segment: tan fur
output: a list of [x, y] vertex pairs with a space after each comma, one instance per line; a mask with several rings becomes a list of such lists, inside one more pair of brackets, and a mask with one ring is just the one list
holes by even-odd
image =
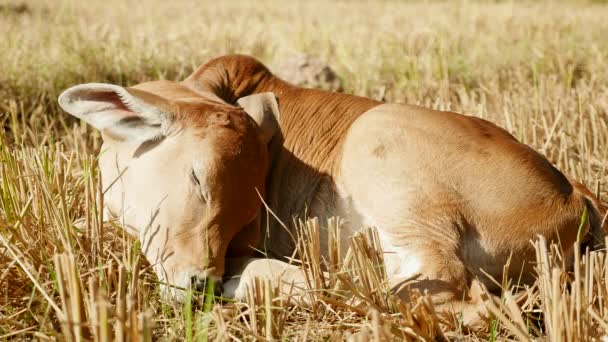
[[[229, 102], [253, 93], [271, 91], [278, 96], [281, 115], [281, 137], [272, 143], [267, 199], [271, 209], [283, 222], [290, 223], [293, 216], [302, 215], [326, 217], [339, 214], [349, 220], [351, 233], [365, 224], [378, 227], [386, 248], [392, 250], [386, 261], [391, 281], [396, 287], [415, 273], [414, 287], [430, 290], [436, 302], [448, 310], [463, 310], [467, 325], [479, 325], [479, 314], [485, 312], [478, 296], [469, 291], [476, 278], [492, 290], [498, 290], [481, 270], [498, 279], [502, 278], [503, 265], [511, 257], [512, 263], [509, 276], [517, 278], [522, 273], [524, 283], [532, 279], [534, 251], [529, 241], [540, 235], [560, 244], [567, 254], [571, 253], [584, 208], [588, 206], [594, 215], [591, 225], [585, 224], [584, 239], [594, 232], [603, 232], [597, 217], [605, 215], [605, 209], [580, 183], [573, 184], [543, 157], [499, 127], [484, 120], [455, 113], [435, 111], [413, 106], [380, 103], [369, 99], [295, 87], [275, 77], [258, 61], [246, 56], [226, 56], [210, 61], [182, 83], [198, 92], [211, 92]], [[265, 245], [275, 257], [290, 255], [293, 248], [289, 237], [276, 222], [270, 222], [270, 239]]]
[[[106, 216], [117, 218], [123, 226], [141, 239], [145, 255], [154, 264], [161, 280], [185, 288], [192, 279], [224, 276], [226, 257], [245, 257], [228, 263], [226, 293], [240, 299], [254, 276], [264, 276], [279, 285], [281, 279], [305, 289], [302, 272], [282, 261], [253, 260], [253, 249], [260, 237], [260, 227], [270, 228], [260, 247], [279, 260], [292, 254], [294, 246], [291, 235], [275, 220], [260, 214], [260, 194], [280, 220], [290, 226], [293, 216], [319, 217], [321, 222], [332, 216], [342, 216], [347, 223], [343, 238], [366, 225], [377, 227], [384, 252], [389, 279], [396, 292], [405, 296], [402, 284], [430, 291], [440, 310], [462, 312], [467, 326], [480, 326], [484, 314], [482, 289], [498, 290], [482, 271], [500, 280], [506, 260], [512, 258], [509, 276], [531, 281], [534, 251], [529, 241], [540, 235], [559, 243], [567, 254], [571, 254], [584, 208], [588, 208], [589, 220], [584, 226], [583, 239], [595, 245], [603, 240], [606, 209], [584, 186], [569, 180], [537, 152], [520, 143], [506, 131], [482, 119], [406, 105], [386, 104], [366, 98], [296, 87], [276, 78], [263, 64], [248, 56], [226, 56], [207, 62], [182, 83], [163, 81], [146, 83], [130, 88], [102, 85], [107, 91], [83, 104], [77, 102], [97, 86], [90, 85], [59, 99], [62, 106], [86, 119], [88, 107], [105, 113], [96, 102], [109, 102], [111, 114], [134, 120], [127, 105], [120, 105], [110, 91], [129, 94], [165, 116], [154, 126], [144, 126], [146, 134], [154, 134], [157, 126], [162, 127], [162, 137], [141, 142], [120, 130], [120, 139], [106, 132], [99, 162], [106, 191]], [[239, 98], [272, 91], [278, 99], [280, 132], [267, 114], [254, 112], [276, 109], [276, 105]], [[205, 175], [199, 187], [190, 179], [193, 168]], [[236, 106], [238, 102], [255, 110], [246, 112]], [[271, 94], [265, 94], [262, 101], [275, 101]], [[325, 252], [327, 241], [321, 240]]]

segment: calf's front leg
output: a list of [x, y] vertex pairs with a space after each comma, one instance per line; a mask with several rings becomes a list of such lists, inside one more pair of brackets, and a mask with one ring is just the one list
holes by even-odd
[[304, 270], [297, 266], [275, 259], [241, 257], [243, 258], [226, 258], [226, 268], [227, 274], [223, 283], [224, 292], [223, 296], [229, 298], [241, 301], [245, 301], [247, 297], [247, 288], [253, 286], [255, 278], [269, 281], [271, 287], [278, 288], [281, 296], [289, 297], [289, 300], [296, 302], [306, 301], [305, 295], [307, 291], [311, 290]]

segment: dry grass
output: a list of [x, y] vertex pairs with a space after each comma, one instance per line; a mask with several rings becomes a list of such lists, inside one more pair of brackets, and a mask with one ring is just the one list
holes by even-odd
[[[73, 1], [0, 1], [0, 189], [0, 338], [79, 340], [172, 339], [201, 340], [235, 338], [244, 340], [391, 339], [528, 339], [543, 336], [552, 341], [597, 340], [608, 330], [608, 258], [602, 251], [577, 255], [575, 269], [568, 273], [558, 251], [539, 240], [537, 244], [538, 282], [517, 294], [510, 287], [516, 280], [497, 280], [506, 286], [502, 297], [490, 307], [496, 318], [487, 332], [477, 336], [458, 328], [458, 317], [437, 317], [426, 297], [414, 293], [412, 303], [403, 303], [388, 293], [373, 233], [352, 237], [348, 257], [339, 261], [338, 254], [323, 263], [332, 276], [322, 282], [316, 238], [319, 230], [316, 221], [301, 222], [300, 256], [318, 290], [309, 294], [312, 305], [286, 306], [286, 300], [273, 298], [274, 290], [260, 283], [246, 303], [193, 307], [160, 302], [156, 279], [138, 252], [138, 246], [117, 227], [100, 222], [100, 183], [94, 156], [101, 142], [98, 134], [60, 111], [55, 100], [62, 89], [82, 82], [111, 82], [126, 85], [159, 78], [181, 79], [210, 57], [233, 52], [250, 53], [269, 63], [290, 51], [305, 51], [328, 61], [343, 79], [345, 92], [457, 111], [492, 119], [547, 156], [560, 169], [607, 197], [599, 185], [608, 183], [608, 19], [608, 6], [587, 2], [497, 3], [463, 1], [412, 3], [386, 2], [230, 2], [100, 1]], [[335, 220], [329, 232], [340, 228]]]

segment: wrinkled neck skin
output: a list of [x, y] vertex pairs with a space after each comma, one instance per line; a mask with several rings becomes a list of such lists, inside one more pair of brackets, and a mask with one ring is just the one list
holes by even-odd
[[[231, 56], [213, 60], [202, 66], [182, 83], [199, 93], [214, 94], [229, 103], [234, 104], [239, 98], [257, 93], [272, 92], [278, 97], [281, 133], [275, 136], [269, 145], [270, 157], [270, 166], [267, 178], [267, 191], [265, 201], [273, 213], [288, 227], [293, 228], [293, 218], [319, 217], [321, 226], [325, 226], [326, 220], [333, 216], [339, 216], [348, 220], [351, 213], [341, 199], [339, 182], [338, 165], [340, 158], [340, 147], [347, 130], [358, 117], [369, 109], [381, 104], [381, 102], [351, 95], [297, 87], [277, 78], [262, 64], [251, 58], [243, 56]], [[264, 214], [262, 218], [262, 227], [268, 227], [269, 231], [266, 235], [273, 243], [264, 243], [260, 248], [275, 257], [290, 255], [294, 247], [292, 239], [279, 222]], [[322, 241], [323, 248], [326, 241]]]

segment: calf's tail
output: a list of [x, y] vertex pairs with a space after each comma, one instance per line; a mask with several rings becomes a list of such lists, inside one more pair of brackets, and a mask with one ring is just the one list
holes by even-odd
[[606, 247], [606, 236], [608, 236], [608, 206], [604, 203], [583, 185], [575, 181], [571, 181], [577, 193], [582, 194], [586, 209], [586, 219], [589, 227], [587, 236], [580, 238], [583, 239], [582, 248], [590, 247], [592, 251], [595, 250]]

